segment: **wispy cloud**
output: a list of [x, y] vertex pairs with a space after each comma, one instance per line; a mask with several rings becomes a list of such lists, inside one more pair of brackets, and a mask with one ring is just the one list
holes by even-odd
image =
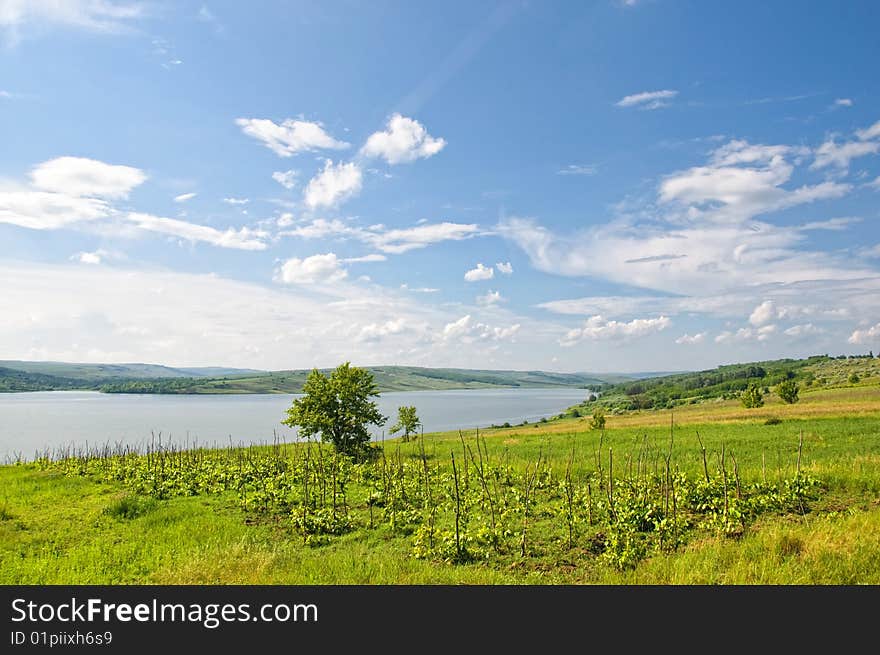
[[619, 107], [634, 107], [646, 110], [653, 110], [669, 106], [671, 100], [678, 95], [678, 90], [668, 90], [648, 91], [625, 96], [615, 104]]
[[567, 175], [590, 176], [595, 175], [598, 171], [598, 166], [591, 164], [586, 165], [580, 164], [570, 164], [556, 171], [556, 175]]
[[245, 134], [257, 140], [281, 157], [289, 157], [302, 152], [310, 152], [324, 149], [339, 150], [348, 148], [350, 144], [336, 139], [329, 135], [320, 123], [297, 119], [287, 119], [278, 124], [268, 119], [244, 118], [238, 118], [235, 122]]

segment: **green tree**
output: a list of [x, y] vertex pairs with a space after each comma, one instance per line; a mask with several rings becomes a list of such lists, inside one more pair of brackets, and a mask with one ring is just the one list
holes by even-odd
[[372, 374], [365, 369], [350, 366], [348, 361], [335, 368], [328, 377], [315, 368], [308, 376], [303, 388], [304, 396], [294, 400], [282, 424], [298, 428], [300, 435], [308, 437], [319, 433], [322, 441], [332, 443], [338, 452], [353, 456], [363, 454], [370, 440], [369, 424], [380, 426], [385, 424], [387, 418], [380, 413], [376, 404], [370, 399], [379, 395]]
[[601, 430], [605, 428], [606, 420], [605, 411], [603, 407], [597, 407], [593, 412], [591, 421], [590, 422], [590, 428], [596, 430]]
[[764, 405], [763, 394], [762, 390], [756, 382], [751, 382], [748, 386], [742, 393], [740, 397], [744, 407], [749, 408], [756, 408]]
[[413, 433], [414, 435], [422, 423], [417, 415], [416, 406], [402, 406], [398, 408], [398, 416], [397, 423], [391, 427], [390, 432], [392, 434], [403, 431], [402, 441], [408, 441]]
[[858, 374], [854, 372], [852, 373], [851, 373], [848, 379], [849, 383], [853, 384], [857, 384], [860, 380], [860, 378]]
[[798, 402], [799, 385], [797, 384], [793, 378], [789, 378], [776, 385], [775, 390], [776, 392], [783, 401], [788, 404], [792, 404]]

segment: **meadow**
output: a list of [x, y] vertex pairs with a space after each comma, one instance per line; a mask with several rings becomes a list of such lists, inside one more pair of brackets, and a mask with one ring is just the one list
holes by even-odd
[[737, 400], [717, 398], [679, 407], [611, 413], [603, 430], [590, 428], [588, 416], [497, 429], [421, 435], [412, 441], [390, 440], [376, 446], [373, 460], [354, 463], [321, 444], [283, 444], [182, 452], [156, 445], [144, 454], [118, 449], [55, 453], [40, 460], [0, 467], [0, 582], [7, 584], [99, 583], [378, 584], [880, 584], [880, 380], [868, 374], [851, 383], [846, 371], [825, 376], [829, 384], [802, 389], [799, 403], [786, 404], [769, 394], [763, 407], [746, 410]]

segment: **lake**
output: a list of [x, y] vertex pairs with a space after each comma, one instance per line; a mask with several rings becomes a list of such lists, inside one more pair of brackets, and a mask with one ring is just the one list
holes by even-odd
[[[273, 441], [273, 430], [282, 440], [296, 440], [296, 431], [279, 424], [295, 395], [280, 394], [228, 395], [180, 395], [106, 394], [82, 391], [0, 393], [0, 463], [19, 454], [30, 460], [36, 451], [66, 446], [117, 444], [145, 445], [155, 435], [179, 444], [222, 445], [230, 443], [263, 443]], [[493, 424], [531, 422], [554, 415], [585, 398], [588, 389], [509, 389], [395, 392], [382, 393], [378, 400], [380, 411], [390, 418], [384, 430], [394, 424], [399, 405], [415, 405], [426, 432], [485, 427]], [[374, 438], [380, 439], [383, 432], [374, 430]]]

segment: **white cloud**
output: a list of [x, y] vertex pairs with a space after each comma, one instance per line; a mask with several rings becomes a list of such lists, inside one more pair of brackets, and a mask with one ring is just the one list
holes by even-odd
[[621, 322], [614, 320], [607, 320], [600, 315], [596, 315], [587, 319], [582, 327], [569, 330], [559, 342], [564, 346], [571, 346], [583, 340], [609, 340], [626, 339], [644, 336], [666, 329], [672, 322], [667, 316], [647, 319], [634, 319], [628, 322]]
[[9, 43], [14, 45], [21, 39], [21, 29], [31, 24], [37, 27], [51, 24], [103, 33], [121, 33], [129, 30], [132, 22], [146, 15], [144, 2], [124, 2], [109, 0], [0, 0], [0, 29], [4, 30]]
[[370, 263], [386, 261], [387, 257], [381, 254], [377, 254], [369, 254], [364, 256], [349, 258], [342, 260], [346, 263]]
[[594, 165], [579, 165], [571, 164], [557, 171], [557, 175], [568, 175], [591, 176], [597, 174], [598, 168]]
[[848, 98], [839, 98], [834, 101], [834, 106], [846, 107], [850, 107], [854, 104], [852, 100]]
[[825, 330], [810, 323], [800, 324], [792, 326], [784, 330], [784, 334], [791, 337], [797, 337], [821, 334], [825, 332]]
[[511, 275], [513, 272], [513, 268], [511, 262], [496, 262], [496, 268], [499, 272], [506, 275]]
[[276, 171], [272, 173], [272, 179], [279, 183], [280, 185], [289, 190], [294, 188], [297, 184], [298, 171], [294, 170], [288, 170], [286, 171]]
[[277, 272], [276, 280], [288, 284], [303, 284], [332, 283], [341, 281], [347, 277], [347, 271], [341, 266], [341, 262], [334, 253], [314, 255], [303, 259], [293, 258], [286, 260]]
[[680, 337], [675, 340], [675, 344], [681, 344], [692, 345], [699, 344], [703, 343], [707, 334], [706, 332], [702, 332], [694, 335], [690, 335], [686, 333]]
[[197, 193], [190, 192], [192, 193], [185, 193], [174, 197], [174, 202], [179, 203], [184, 203], [197, 196]]
[[176, 219], [161, 217], [142, 213], [132, 212], [127, 214], [126, 218], [139, 229], [177, 237], [185, 240], [205, 242], [218, 247], [243, 250], [263, 250], [267, 247], [264, 239], [268, 235], [264, 232], [243, 227], [237, 230], [230, 228], [224, 231], [207, 226], [199, 225]]
[[874, 139], [880, 137], [880, 121], [878, 121], [867, 128], [862, 129], [856, 131], [856, 136], [861, 140], [865, 140]]
[[93, 265], [99, 265], [102, 261], [103, 251], [99, 250], [93, 252], [79, 252], [70, 258], [81, 263]]
[[476, 299], [477, 304], [483, 306], [490, 306], [495, 305], [503, 301], [504, 299], [499, 291], [488, 290], [488, 291], [485, 295], [479, 296]]
[[755, 326], [760, 326], [778, 318], [778, 312], [774, 303], [771, 299], [763, 302], [754, 309], [749, 318], [749, 322]]
[[241, 206], [249, 203], [249, 198], [226, 197], [222, 199], [224, 203], [235, 206]]
[[814, 170], [832, 166], [842, 169], [847, 169], [852, 159], [880, 152], [880, 143], [868, 141], [857, 141], [838, 144], [833, 140], [827, 140], [816, 151], [814, 163], [809, 167]]
[[78, 157], [64, 156], [44, 162], [34, 167], [30, 174], [33, 186], [44, 191], [80, 197], [115, 198], [127, 198], [130, 191], [144, 182], [147, 178], [143, 171], [134, 167], [107, 164], [96, 160]]
[[866, 329], [858, 329], [854, 331], [848, 339], [848, 342], [852, 344], [868, 344], [880, 341], [880, 323], [878, 323]]
[[325, 163], [324, 169], [310, 180], [304, 192], [304, 199], [309, 208], [330, 207], [340, 203], [359, 193], [362, 187], [362, 173], [360, 168], [355, 162], [334, 164], [329, 158]]
[[353, 226], [339, 219], [325, 219], [319, 218], [291, 230], [282, 232], [281, 235], [297, 236], [303, 238], [321, 238], [336, 237], [357, 239], [383, 252], [391, 254], [400, 254], [447, 240], [463, 240], [477, 235], [479, 231], [477, 224], [463, 224], [446, 222], [434, 224], [423, 223], [411, 228], [388, 229], [380, 224], [364, 228]]
[[772, 325], [765, 325], [757, 329], [751, 328], [739, 328], [736, 332], [724, 331], [715, 337], [715, 343], [725, 343], [751, 341], [756, 341], [763, 342], [770, 338], [776, 331], [777, 327]]
[[446, 141], [441, 138], [435, 138], [428, 134], [424, 126], [417, 121], [398, 114], [393, 114], [388, 121], [385, 130], [373, 133], [367, 140], [361, 151], [364, 156], [384, 158], [391, 165], [411, 162], [421, 158], [428, 158], [440, 152], [446, 146]]
[[365, 239], [384, 252], [398, 254], [425, 247], [440, 242], [450, 240], [457, 241], [469, 238], [476, 235], [480, 230], [476, 224], [466, 224], [447, 222], [433, 224], [423, 224], [412, 228], [394, 229], [376, 233]]
[[400, 318], [378, 323], [373, 323], [362, 326], [356, 338], [359, 341], [376, 341], [387, 336], [398, 335], [405, 331], [408, 327], [405, 320]]
[[879, 176], [871, 182], [868, 183], [867, 186], [880, 190], [880, 176]]
[[667, 106], [669, 101], [678, 95], [678, 90], [660, 90], [658, 91], [643, 92], [626, 96], [615, 104], [619, 107], [637, 107], [641, 109], [651, 110], [661, 108]]
[[800, 158], [806, 153], [805, 149], [786, 146], [753, 145], [741, 140], [734, 140], [712, 152], [709, 165], [696, 167], [667, 176], [660, 185], [658, 198], [661, 203], [679, 207], [683, 210], [681, 218], [689, 220], [744, 221], [758, 215], [822, 199], [840, 197], [851, 189], [851, 185], [829, 182], [802, 186], [793, 190], [785, 190], [782, 186], [790, 180], [794, 167], [786, 157]]
[[494, 269], [485, 266], [479, 262], [475, 268], [467, 271], [464, 275], [464, 280], [470, 282], [488, 280], [494, 278]]
[[0, 191], [0, 223], [7, 223], [31, 229], [57, 229], [83, 221], [92, 221], [110, 216], [112, 210], [106, 202], [100, 199], [74, 197], [63, 194], [37, 191]]
[[347, 148], [351, 145], [335, 139], [325, 132], [320, 123], [301, 120], [287, 119], [279, 125], [268, 119], [239, 118], [235, 121], [245, 134], [254, 138], [281, 157], [289, 157], [301, 152], [313, 151], [321, 149], [330, 149], [339, 150]]
[[439, 288], [421, 287], [410, 287], [407, 283], [403, 283], [399, 286], [402, 290], [409, 291], [417, 293], [434, 293], [439, 292]]
[[474, 322], [471, 315], [467, 315], [445, 325], [441, 337], [444, 341], [457, 340], [466, 343], [488, 340], [492, 341], [511, 340], [519, 332], [521, 325], [517, 323], [506, 327], [490, 326], [480, 322]]

